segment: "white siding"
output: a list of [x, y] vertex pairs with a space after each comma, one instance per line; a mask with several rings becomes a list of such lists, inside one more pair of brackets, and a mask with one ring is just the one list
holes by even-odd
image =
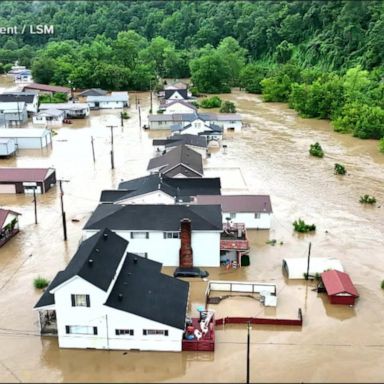
[[[271, 218], [272, 214], [266, 213], [260, 213], [260, 218], [255, 218], [255, 213], [233, 212], [231, 213], [236, 213], [236, 217], [230, 220], [235, 223], [244, 223], [247, 229], [270, 229], [271, 225]], [[224, 221], [227, 217], [231, 217], [229, 212], [223, 212], [223, 217]]]
[[193, 260], [194, 266], [207, 267], [220, 267], [220, 232], [206, 231], [192, 231], [192, 238]]
[[0, 155], [2, 156], [6, 156], [15, 152], [16, 149], [14, 140], [7, 140], [9, 141], [0, 143]]
[[[59, 346], [62, 348], [103, 348], [105, 345], [106, 334], [105, 315], [105, 310], [103, 305], [107, 297], [105, 292], [79, 277], [75, 278], [58, 289], [55, 293], [55, 302], [58, 334]], [[90, 326], [98, 328], [98, 335], [76, 335], [66, 334], [66, 326]], [[71, 294], [86, 294], [90, 295], [90, 307], [72, 307], [71, 298]]]
[[[75, 277], [74, 279], [61, 287], [55, 292], [55, 303], [57, 319], [59, 346], [62, 348], [85, 348], [108, 349], [120, 349], [127, 350], [132, 349], [166, 351], [180, 351], [183, 331], [181, 330], [103, 305], [107, 297], [107, 293], [91, 284], [79, 277]], [[97, 327], [97, 335], [66, 334], [66, 326], [84, 326]], [[71, 294], [86, 294], [90, 295], [90, 307], [72, 307], [71, 300]], [[143, 336], [143, 329], [168, 330], [168, 336], [162, 335], [153, 335]], [[115, 329], [134, 329], [134, 336], [116, 336]]]
[[164, 113], [166, 114], [185, 113], [192, 113], [196, 110], [193, 108], [180, 103], [176, 103], [165, 107]]
[[170, 196], [162, 191], [157, 190], [150, 193], [132, 197], [128, 199], [126, 199], [122, 201], [117, 202], [117, 204], [123, 205], [134, 204], [174, 204], [175, 202], [174, 198]]
[[[131, 231], [114, 230], [115, 233], [129, 241], [128, 251], [132, 253], [147, 253], [149, 259], [160, 262], [165, 266], [171, 266], [175, 267], [179, 266], [179, 259], [180, 239], [164, 239], [163, 231], [149, 231], [149, 239], [131, 239]], [[192, 231], [192, 242], [194, 266], [203, 267], [215, 267], [220, 266], [220, 231]], [[97, 232], [96, 230], [83, 230], [83, 240], [87, 239]]]

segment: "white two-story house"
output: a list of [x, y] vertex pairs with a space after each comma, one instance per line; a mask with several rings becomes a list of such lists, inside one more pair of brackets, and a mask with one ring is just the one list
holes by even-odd
[[58, 273], [34, 307], [38, 314], [41, 334], [57, 334], [60, 348], [73, 348], [129, 350], [133, 349], [155, 351], [181, 351], [188, 302], [189, 284], [161, 273], [161, 264], [127, 252], [128, 241], [105, 228], [82, 243], [65, 270]]
[[129, 251], [142, 256], [161, 263], [165, 266], [179, 266], [180, 234], [181, 220], [186, 219], [191, 220], [191, 232], [194, 266], [199, 267], [220, 267], [220, 235], [222, 231], [222, 215], [220, 205], [192, 205], [146, 204], [141, 205], [131, 204], [127, 205], [109, 204], [99, 204], [83, 228], [83, 238], [87, 239], [105, 228], [109, 228], [120, 236], [129, 241]]

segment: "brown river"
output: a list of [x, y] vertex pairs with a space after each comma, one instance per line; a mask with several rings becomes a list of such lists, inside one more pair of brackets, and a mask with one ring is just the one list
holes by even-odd
[[[241, 133], [227, 135], [224, 140], [227, 150], [217, 148], [205, 162], [206, 176], [222, 176], [223, 192], [270, 194], [274, 212], [271, 231], [248, 231], [251, 242], [251, 266], [236, 270], [208, 268], [211, 279], [234, 280], [248, 280], [278, 284], [278, 307], [273, 309], [235, 298], [214, 307], [220, 315], [296, 317], [298, 308], [302, 308], [304, 319], [303, 327], [253, 325], [251, 333], [250, 366], [251, 382], [382, 382], [384, 378], [384, 329], [382, 325], [384, 292], [380, 287], [384, 273], [384, 155], [378, 153], [376, 141], [365, 141], [333, 132], [328, 121], [301, 119], [283, 103], [262, 103], [260, 96], [235, 91], [221, 97], [234, 101], [248, 126]], [[37, 315], [32, 309], [42, 292], [33, 287], [33, 279], [39, 274], [51, 280], [58, 271], [65, 267], [78, 247], [82, 227], [97, 203], [102, 189], [115, 188], [120, 181], [145, 175], [148, 161], [154, 155], [151, 138], [165, 136], [168, 132], [147, 132], [139, 128], [138, 111], [135, 107], [135, 95], [131, 93], [130, 119], [120, 126], [119, 111], [92, 112], [90, 118], [56, 129], [52, 147], [41, 150], [20, 150], [15, 158], [0, 161], [0, 166], [39, 167], [55, 166], [58, 178], [70, 180], [64, 184], [64, 205], [68, 221], [68, 241], [64, 243], [60, 209], [59, 186], [37, 197], [38, 224], [34, 223], [32, 195], [0, 195], [0, 205], [21, 212], [20, 222], [21, 232], [0, 250], [0, 382], [246, 382], [246, 326], [227, 325], [216, 327], [216, 349], [214, 353], [198, 352], [164, 353], [58, 349], [57, 338], [38, 336]], [[281, 266], [283, 257], [306, 257], [309, 242], [312, 242], [312, 256], [338, 257], [359, 291], [360, 297], [354, 308], [330, 305], [326, 297], [313, 291], [315, 282], [289, 281], [282, 274]], [[206, 282], [191, 279], [190, 313], [196, 316], [198, 305], [203, 305]], [[318, 226], [314, 235], [295, 235], [292, 230], [292, 222], [299, 217]], [[309, 144], [319, 140], [326, 154], [323, 159], [311, 158], [308, 153]], [[142, 124], [146, 124], [149, 107], [149, 93], [137, 94], [141, 101]], [[116, 125], [114, 132], [115, 170], [110, 169], [110, 131], [106, 125]], [[377, 206], [364, 207], [359, 202], [359, 196], [365, 193], [375, 195]], [[334, 176], [333, 169], [335, 162], [346, 165], [347, 176]], [[91, 135], [94, 139], [96, 162], [92, 158]], [[270, 239], [278, 240], [276, 247], [265, 243]], [[2, 80], [0, 87], [7, 88], [13, 85]], [[173, 269], [164, 267], [164, 272], [172, 273]]]

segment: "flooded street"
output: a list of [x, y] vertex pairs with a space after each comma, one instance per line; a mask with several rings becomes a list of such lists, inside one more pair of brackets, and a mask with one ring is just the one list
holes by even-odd
[[[211, 157], [205, 160], [206, 176], [222, 176], [223, 192], [267, 194], [271, 196], [274, 214], [271, 231], [247, 231], [251, 244], [251, 265], [238, 270], [207, 268], [211, 279], [234, 280], [248, 280], [277, 284], [278, 308], [265, 308], [251, 301], [255, 316], [297, 317], [298, 308], [302, 308], [304, 319], [303, 327], [253, 325], [251, 336], [251, 382], [378, 382], [384, 379], [384, 329], [382, 325], [382, 307], [384, 293], [380, 286], [384, 276], [384, 156], [377, 151], [377, 141], [365, 141], [333, 132], [328, 121], [303, 119], [283, 104], [262, 102], [261, 97], [236, 91], [221, 98], [234, 101], [248, 126], [240, 134], [228, 134], [222, 143], [228, 146], [226, 151], [215, 149]], [[33, 279], [39, 275], [51, 279], [66, 266], [78, 247], [82, 228], [99, 199], [102, 189], [116, 188], [120, 181], [145, 175], [149, 159], [154, 156], [151, 138], [167, 136], [168, 132], [148, 132], [140, 129], [138, 111], [135, 107], [135, 93], [130, 93], [130, 119], [120, 126], [120, 110], [92, 111], [90, 118], [56, 129], [52, 147], [41, 150], [20, 150], [15, 158], [0, 160], [0, 166], [37, 167], [55, 166], [58, 179], [64, 179], [64, 203], [68, 224], [68, 242], [63, 241], [59, 189], [58, 185], [46, 194], [37, 196], [38, 225], [34, 223], [33, 197], [29, 195], [0, 195], [0, 206], [20, 212], [20, 233], [0, 249], [0, 382], [150, 382], [246, 382], [246, 326], [217, 326], [216, 331], [216, 349], [215, 353], [199, 352], [165, 353], [126, 351], [72, 350], [59, 349], [56, 337], [42, 337], [38, 334], [37, 315], [32, 309], [42, 292], [33, 288]], [[355, 308], [330, 305], [326, 297], [313, 292], [315, 282], [287, 281], [280, 268], [284, 257], [305, 257], [312, 241], [312, 257], [337, 257], [361, 294]], [[204, 305], [206, 282], [191, 279], [190, 314], [197, 315], [197, 306]], [[292, 232], [292, 222], [301, 217], [307, 222], [316, 224], [317, 230], [314, 235], [297, 235]], [[230, 305], [224, 302], [216, 309], [220, 315], [236, 315], [244, 305], [244, 300], [232, 300]], [[146, 124], [149, 107], [149, 93], [137, 94], [141, 102], [142, 124]], [[309, 157], [308, 148], [315, 141], [319, 141], [325, 152], [324, 159]], [[376, 206], [363, 207], [358, 201], [362, 194], [374, 195], [377, 200]], [[111, 171], [110, 152], [110, 130], [106, 125], [114, 125], [114, 157], [115, 169]], [[343, 163], [348, 171], [345, 177], [333, 175], [334, 163]], [[94, 139], [96, 162], [92, 158], [91, 135]], [[277, 239], [277, 246], [265, 244], [268, 239]], [[173, 273], [173, 268], [163, 268], [166, 273]], [[0, 88], [11, 86], [3, 82]]]

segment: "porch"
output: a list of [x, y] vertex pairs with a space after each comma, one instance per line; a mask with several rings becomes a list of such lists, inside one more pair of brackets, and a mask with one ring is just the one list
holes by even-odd
[[47, 335], [56, 336], [58, 332], [57, 333], [57, 328], [56, 311], [52, 309], [40, 310], [38, 312], [38, 316], [40, 328], [40, 331], [41, 335]]

